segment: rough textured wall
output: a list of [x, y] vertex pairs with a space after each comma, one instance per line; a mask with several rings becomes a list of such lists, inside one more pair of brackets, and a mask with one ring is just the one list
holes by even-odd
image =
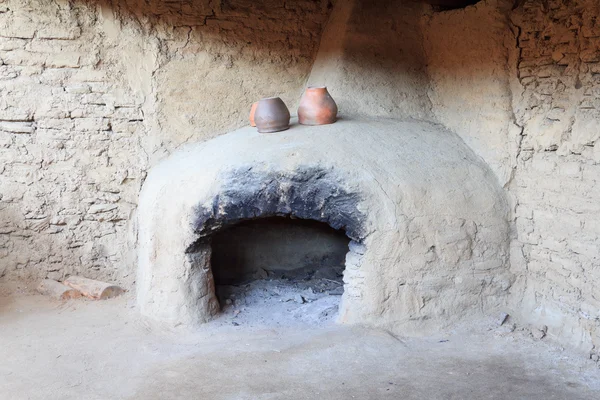
[[599, 251], [600, 221], [599, 148], [596, 144], [600, 131], [600, 5], [594, 0], [522, 0], [513, 11], [512, 2], [485, 0], [464, 9], [426, 14], [423, 23], [433, 113], [440, 122], [459, 134], [494, 170], [514, 203], [514, 237], [511, 254], [513, 271], [519, 278], [511, 290], [514, 302], [513, 310], [521, 322], [539, 328], [548, 327], [548, 336], [566, 345], [600, 353], [600, 299], [594, 291], [600, 281]]
[[[152, 75], [154, 109], [156, 113], [151, 140], [147, 150], [153, 160], [161, 158], [184, 142], [205, 140], [247, 124], [250, 105], [263, 97], [280, 96], [294, 114], [316, 54], [321, 34], [332, 6], [329, 0], [304, 0], [287, 2], [242, 0], [201, 1], [185, 0], [170, 2], [152, 0], [149, 5], [139, 6], [140, 1], [128, 0], [128, 11], [138, 16], [151, 16], [148, 21], [142, 23], [146, 38], [154, 40], [158, 49], [156, 56], [159, 67]], [[124, 7], [115, 1], [117, 10]]]
[[262, 2], [258, 4], [245, 0], [200, 1], [0, 0], [0, 277], [35, 279], [46, 276], [57, 279], [72, 273], [130, 283], [135, 266], [135, 212], [139, 191], [146, 169], [185, 141], [202, 141], [245, 123], [250, 104], [258, 98], [279, 94], [292, 106], [303, 89], [329, 8], [329, 1]]
[[[147, 169], [184, 142], [205, 140], [245, 124], [249, 103], [263, 96], [280, 95], [294, 109], [310, 68], [331, 3], [325, 0], [300, 0], [288, 3], [241, 0], [202, 1], [118, 0], [0, 0], [0, 276], [19, 278], [61, 277], [73, 273], [130, 283], [135, 264], [135, 214], [138, 194]], [[367, 1], [340, 0], [311, 76], [312, 83], [329, 85], [342, 113], [435, 119], [458, 133], [492, 168], [515, 202], [515, 239], [512, 244], [512, 271], [520, 277], [511, 290], [522, 321], [548, 325], [548, 334], [574, 346], [600, 346], [598, 326], [600, 303], [594, 290], [600, 278], [598, 263], [600, 147], [595, 145], [600, 133], [600, 38], [598, 1], [591, 0], [525, 0], [512, 12], [502, 0], [484, 0], [473, 7], [421, 16], [421, 6], [381, 1], [377, 9]]]
[[516, 220], [518, 239], [513, 251], [513, 269], [523, 275], [521, 281], [522, 291], [515, 296], [522, 301], [515, 307], [521, 311], [523, 320], [548, 326], [548, 335], [570, 346], [578, 346], [588, 349], [594, 344], [600, 347], [600, 297], [597, 289], [600, 282], [600, 164], [600, 146], [597, 142], [600, 135], [600, 7], [596, 0], [552, 0], [548, 1], [528, 1], [512, 14], [512, 20], [518, 29], [518, 80], [521, 92], [515, 92], [515, 112], [524, 131], [515, 178], [510, 190], [517, 197]]
[[341, 115], [350, 118], [360, 115], [418, 119], [439, 122], [457, 133], [490, 165], [503, 185], [510, 181], [516, 162], [516, 155], [522, 129], [515, 124], [511, 101], [509, 54], [504, 42], [515, 42], [509, 23], [509, 11], [513, 4], [512, 0], [485, 0], [467, 8], [441, 12], [437, 12], [418, 1], [393, 1], [339, 0], [336, 4], [332, 17], [325, 31], [309, 81], [313, 85], [327, 85], [338, 103]]
[[0, 3], [0, 275], [22, 278], [61, 277], [68, 273], [83, 272], [91, 277], [120, 278], [131, 272], [132, 239], [130, 226], [146, 162], [138, 140], [146, 133], [142, 108], [143, 98], [137, 95], [119, 79], [123, 66], [119, 56], [106, 43], [98, 23], [95, 9], [83, 4], [72, 5], [68, 2], [41, 1], [4, 1]]
[[509, 54], [505, 45], [515, 41], [510, 28], [508, 13], [514, 1], [498, 0], [484, 0], [471, 7], [449, 11], [427, 13], [423, 19], [424, 44], [430, 80], [429, 94], [433, 112], [438, 121], [461, 136], [466, 143], [490, 165], [504, 186], [511, 178], [516, 162], [516, 154], [520, 140], [521, 128], [515, 125], [511, 101]]

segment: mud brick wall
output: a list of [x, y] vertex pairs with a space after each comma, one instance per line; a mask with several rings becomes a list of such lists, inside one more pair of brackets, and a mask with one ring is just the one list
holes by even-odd
[[600, 296], [598, 289], [600, 282], [600, 146], [598, 139], [600, 135], [600, 3], [592, 0], [560, 0], [538, 1], [530, 0], [512, 14], [511, 19], [516, 29], [518, 58], [517, 72], [520, 91], [513, 93], [515, 114], [523, 133], [518, 155], [518, 163], [510, 190], [516, 198], [516, 241], [513, 247], [513, 268], [523, 274], [521, 290], [516, 292], [524, 319], [548, 327], [548, 333], [571, 345], [596, 346], [600, 345]]
[[135, 214], [139, 191], [148, 168], [187, 141], [202, 141], [245, 124], [250, 104], [258, 98], [281, 94], [292, 108], [307, 78], [318, 44], [318, 39], [331, 7], [328, 1], [256, 2], [244, 0], [202, 1], [134, 1], [0, 0], [0, 278], [35, 280], [45, 277], [59, 279], [78, 272], [88, 277], [118, 281], [127, 286], [134, 282], [136, 237]]

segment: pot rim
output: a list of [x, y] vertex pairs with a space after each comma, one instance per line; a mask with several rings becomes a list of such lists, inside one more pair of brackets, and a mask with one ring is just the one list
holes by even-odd
[[307, 89], [327, 89], [327, 86], [308, 86]]
[[275, 96], [273, 97], [269, 97], [260, 99], [259, 101], [267, 100], [280, 99], [280, 97], [279, 96]]

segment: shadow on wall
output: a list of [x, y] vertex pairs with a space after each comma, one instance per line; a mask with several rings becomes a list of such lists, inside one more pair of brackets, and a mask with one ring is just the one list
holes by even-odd
[[[14, 199], [15, 215], [9, 225], [23, 228], [8, 234], [18, 262], [8, 263], [6, 275], [36, 278], [49, 276], [59, 278], [74, 271], [98, 279], [116, 280], [128, 287], [135, 266], [135, 235], [134, 217], [140, 188], [148, 168], [186, 141], [203, 141], [245, 124], [250, 103], [261, 97], [280, 94], [293, 111], [309, 75], [322, 31], [330, 11], [330, 0], [299, 0], [287, 3], [241, 0], [230, 1], [96, 0], [6, 0], [0, 4], [0, 106], [1, 144], [11, 159], [2, 169], [1, 202], [20, 191], [27, 195]], [[391, 115], [398, 110], [411, 117], [426, 110], [426, 76], [417, 18], [421, 5], [396, 4], [387, 0], [372, 4], [364, 0], [338, 21], [353, 21], [347, 35], [333, 34], [323, 45], [324, 52], [339, 37], [347, 48], [339, 47], [355, 64], [349, 67], [344, 60], [331, 71], [339, 74], [326, 81], [343, 112], [376, 110], [376, 115]], [[344, 101], [356, 101], [344, 110]], [[338, 0], [335, 5], [344, 6], [347, 0]]]
[[[510, 0], [495, 2], [482, 1], [475, 7], [448, 13], [434, 13], [431, 21], [424, 17], [432, 14], [429, 1], [363, 0], [338, 0], [322, 38], [321, 34], [333, 6], [330, 0], [305, 0], [290, 2], [236, 0], [208, 1], [98, 1], [103, 27], [119, 26], [119, 40], [124, 35], [136, 38], [139, 52], [130, 54], [127, 65], [132, 86], [139, 78], [138, 58], [145, 58], [153, 66], [148, 69], [150, 107], [146, 115], [155, 116], [151, 122], [154, 131], [146, 140], [147, 152], [157, 160], [184, 142], [205, 140], [247, 124], [248, 105], [264, 96], [281, 96], [293, 113], [308, 78], [309, 85], [327, 85], [343, 114], [438, 120], [459, 133], [466, 131], [467, 142], [498, 170], [507, 158], [507, 122], [510, 118], [510, 100], [506, 67], [507, 57], [503, 35], [509, 31], [504, 12], [512, 4]], [[483, 144], [490, 140], [495, 141], [488, 155]]]
[[[309, 85], [328, 85], [343, 114], [363, 115], [434, 120], [436, 115], [429, 97], [431, 90], [428, 66], [431, 47], [425, 45], [423, 18], [430, 10], [426, 1], [367, 0], [339, 0], [322, 40], [321, 34], [333, 5], [331, 1], [297, 1], [288, 3], [244, 0], [164, 2], [160, 0], [100, 1], [107, 19], [114, 12], [121, 24], [129, 25], [151, 50], [152, 56], [158, 64], [152, 72], [152, 89], [155, 95], [157, 122], [150, 153], [164, 147], [175, 147], [182, 142], [207, 139], [245, 124], [249, 104], [264, 96], [281, 96], [293, 113], [310, 72]], [[482, 57], [488, 35], [485, 31], [482, 44], [470, 35], [476, 31], [468, 28], [477, 21], [469, 19], [464, 22], [464, 37], [442, 29], [453, 40], [449, 45], [457, 54], [448, 58], [444, 74], [463, 76], [483, 71], [486, 79], [496, 67], [495, 48], [491, 50], [493, 57]], [[475, 42], [476, 55], [472, 57], [458, 44], [465, 39]], [[462, 62], [477, 63], [475, 67], [453, 62], [454, 58], [462, 56]], [[500, 25], [494, 20], [489, 29], [495, 34]], [[489, 14], [493, 4], [479, 14]], [[313, 67], [313, 60], [319, 48], [319, 53]], [[494, 43], [504, 50], [503, 43]]]
[[517, 54], [508, 49], [515, 49], [516, 40], [509, 21], [509, 15], [513, 4], [513, 0], [486, 0], [461, 10], [428, 13], [423, 19], [424, 45], [427, 61], [430, 88], [428, 92], [436, 119], [458, 135], [479, 155], [490, 165], [503, 185], [509, 181], [514, 167], [521, 130], [515, 123], [512, 106], [511, 82], [513, 59]]
[[310, 85], [326, 85], [338, 103], [341, 113], [404, 118], [430, 119], [431, 105], [427, 97], [428, 81], [422, 43], [423, 39], [420, 27], [420, 19], [425, 9], [424, 4], [417, 2], [401, 2], [390, 0], [382, 0], [375, 2], [363, 0], [339, 0], [321, 41], [321, 46], [309, 81]]
[[97, 55], [94, 68], [112, 68], [115, 79], [122, 79], [144, 98], [144, 121], [151, 131], [142, 142], [153, 163], [187, 141], [202, 141], [244, 125], [250, 104], [262, 97], [280, 95], [293, 113], [312, 67], [310, 83], [329, 86], [343, 113], [434, 120], [429, 96], [430, 86], [421, 23], [427, 8], [424, 2], [337, 0], [335, 12], [321, 44], [320, 52], [313, 69], [313, 62], [332, 4], [331, 0], [301, 0], [289, 2], [237, 0], [187, 0], [173, 1], [151, 0], [84, 0], [58, 4], [49, 0], [20, 2], [9, 0], [10, 9], [19, 14], [20, 20], [30, 19], [33, 25], [39, 24], [31, 10], [58, 17], [48, 19], [47, 25], [76, 24], [78, 28], [96, 31], [92, 41], [79, 44], [80, 49]]

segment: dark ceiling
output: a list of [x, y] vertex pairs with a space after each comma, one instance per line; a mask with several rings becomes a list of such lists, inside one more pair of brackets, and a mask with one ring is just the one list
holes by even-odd
[[423, 0], [423, 1], [439, 8], [448, 10], [453, 9], [463, 8], [470, 5], [473, 5], [479, 2], [481, 0]]

